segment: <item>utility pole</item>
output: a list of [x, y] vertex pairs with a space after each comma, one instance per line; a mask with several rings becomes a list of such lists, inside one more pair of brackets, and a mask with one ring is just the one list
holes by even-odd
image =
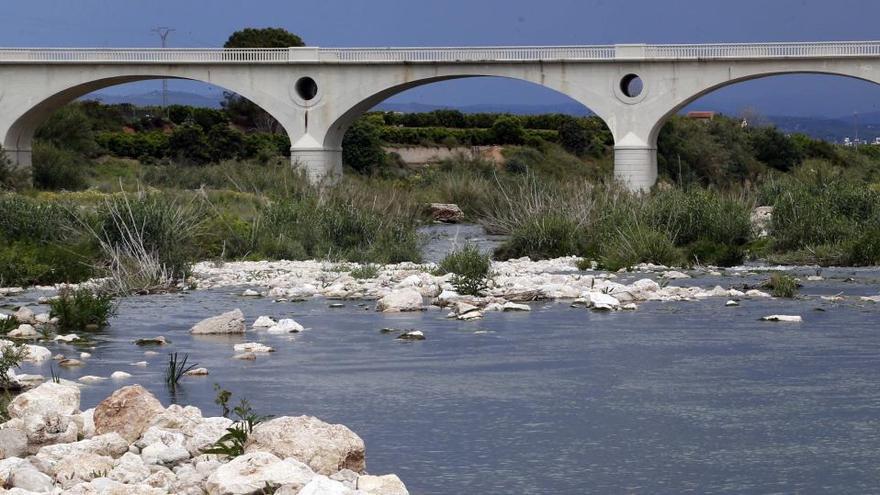
[[[151, 30], [151, 31], [158, 34], [161, 39], [161, 44], [162, 48], [167, 48], [167, 38], [169, 34], [176, 30], [169, 27], [157, 27]], [[168, 89], [167, 83], [167, 79], [162, 79], [162, 104], [163, 108], [167, 108], [168, 103], [167, 99]]]

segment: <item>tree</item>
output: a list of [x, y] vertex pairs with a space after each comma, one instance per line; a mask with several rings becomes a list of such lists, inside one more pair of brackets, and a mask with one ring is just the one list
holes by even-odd
[[211, 148], [211, 155], [214, 160], [219, 161], [244, 156], [245, 137], [241, 132], [232, 128], [227, 124], [220, 123], [212, 127], [208, 133], [207, 138]]
[[278, 48], [301, 47], [306, 45], [299, 36], [288, 31], [282, 28], [246, 28], [235, 32], [230, 36], [224, 45], [224, 48]]
[[168, 144], [170, 156], [183, 161], [188, 164], [201, 165], [205, 164], [211, 161], [211, 147], [201, 127], [193, 124], [184, 124], [176, 128], [170, 136]]
[[[224, 44], [224, 48], [277, 48], [300, 47], [305, 46], [303, 40], [298, 36], [282, 28], [246, 28], [233, 33]], [[235, 124], [245, 128], [274, 133], [278, 132], [282, 129], [279, 124], [272, 116], [252, 102], [232, 92], [224, 92], [223, 108]]]
[[757, 159], [771, 167], [783, 171], [787, 171], [801, 162], [802, 157], [796, 145], [780, 131], [774, 127], [762, 127], [757, 129], [752, 129], [750, 133], [750, 140]]
[[588, 146], [588, 142], [585, 129], [575, 118], [567, 118], [562, 121], [558, 128], [559, 142], [567, 151], [576, 155], [580, 155], [584, 154]]
[[492, 134], [496, 144], [522, 144], [525, 136], [525, 132], [521, 123], [517, 118], [510, 116], [503, 116], [498, 118], [492, 126]]
[[371, 173], [383, 164], [386, 158], [379, 135], [379, 129], [374, 123], [367, 119], [359, 119], [348, 130], [343, 139], [343, 162], [357, 171], [363, 173]]

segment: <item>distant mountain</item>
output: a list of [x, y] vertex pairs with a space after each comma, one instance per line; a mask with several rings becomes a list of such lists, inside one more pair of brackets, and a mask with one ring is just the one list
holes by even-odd
[[[161, 105], [163, 101], [162, 91], [157, 90], [148, 93], [124, 95], [105, 94], [99, 93], [90, 95], [85, 99], [98, 100], [106, 104], [112, 104], [129, 103], [139, 106], [154, 106]], [[222, 96], [214, 96], [210, 95], [176, 91], [168, 91], [168, 104], [175, 104], [211, 108], [220, 108], [222, 99]]]
[[428, 112], [443, 109], [455, 109], [467, 114], [478, 113], [507, 113], [519, 115], [534, 115], [552, 113], [561, 113], [580, 116], [585, 116], [593, 114], [586, 107], [573, 103], [538, 105], [506, 104], [484, 104], [457, 106], [423, 104], [414, 102], [383, 102], [374, 109], [378, 110], [408, 113]]

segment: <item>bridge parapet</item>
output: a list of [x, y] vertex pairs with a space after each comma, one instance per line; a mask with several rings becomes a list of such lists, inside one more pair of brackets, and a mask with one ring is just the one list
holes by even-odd
[[261, 64], [318, 63], [334, 64], [395, 63], [502, 63], [564, 61], [581, 62], [755, 59], [880, 57], [880, 41], [844, 42], [689, 44], [662, 45], [632, 44], [577, 46], [418, 47], [404, 48], [327, 48], [313, 47], [250, 49], [172, 48], [160, 49], [128, 48], [0, 48], [0, 63], [67, 64], [115, 63], [120, 64]]

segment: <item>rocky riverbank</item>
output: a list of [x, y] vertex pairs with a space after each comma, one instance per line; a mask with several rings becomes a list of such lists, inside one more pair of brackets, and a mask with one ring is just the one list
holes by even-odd
[[10, 420], [0, 426], [0, 493], [19, 495], [42, 494], [198, 494], [223, 495], [263, 493], [314, 495], [407, 495], [407, 489], [396, 475], [375, 476], [366, 474], [365, 445], [359, 436], [343, 425], [333, 425], [309, 416], [271, 418], [256, 425], [243, 443], [243, 453], [233, 458], [202, 452], [217, 442], [236, 422], [225, 417], [205, 417], [197, 407], [173, 405], [165, 408], [152, 394], [137, 384], [121, 388], [92, 408], [80, 411], [80, 390], [74, 382], [45, 383], [16, 397], [8, 406]]

